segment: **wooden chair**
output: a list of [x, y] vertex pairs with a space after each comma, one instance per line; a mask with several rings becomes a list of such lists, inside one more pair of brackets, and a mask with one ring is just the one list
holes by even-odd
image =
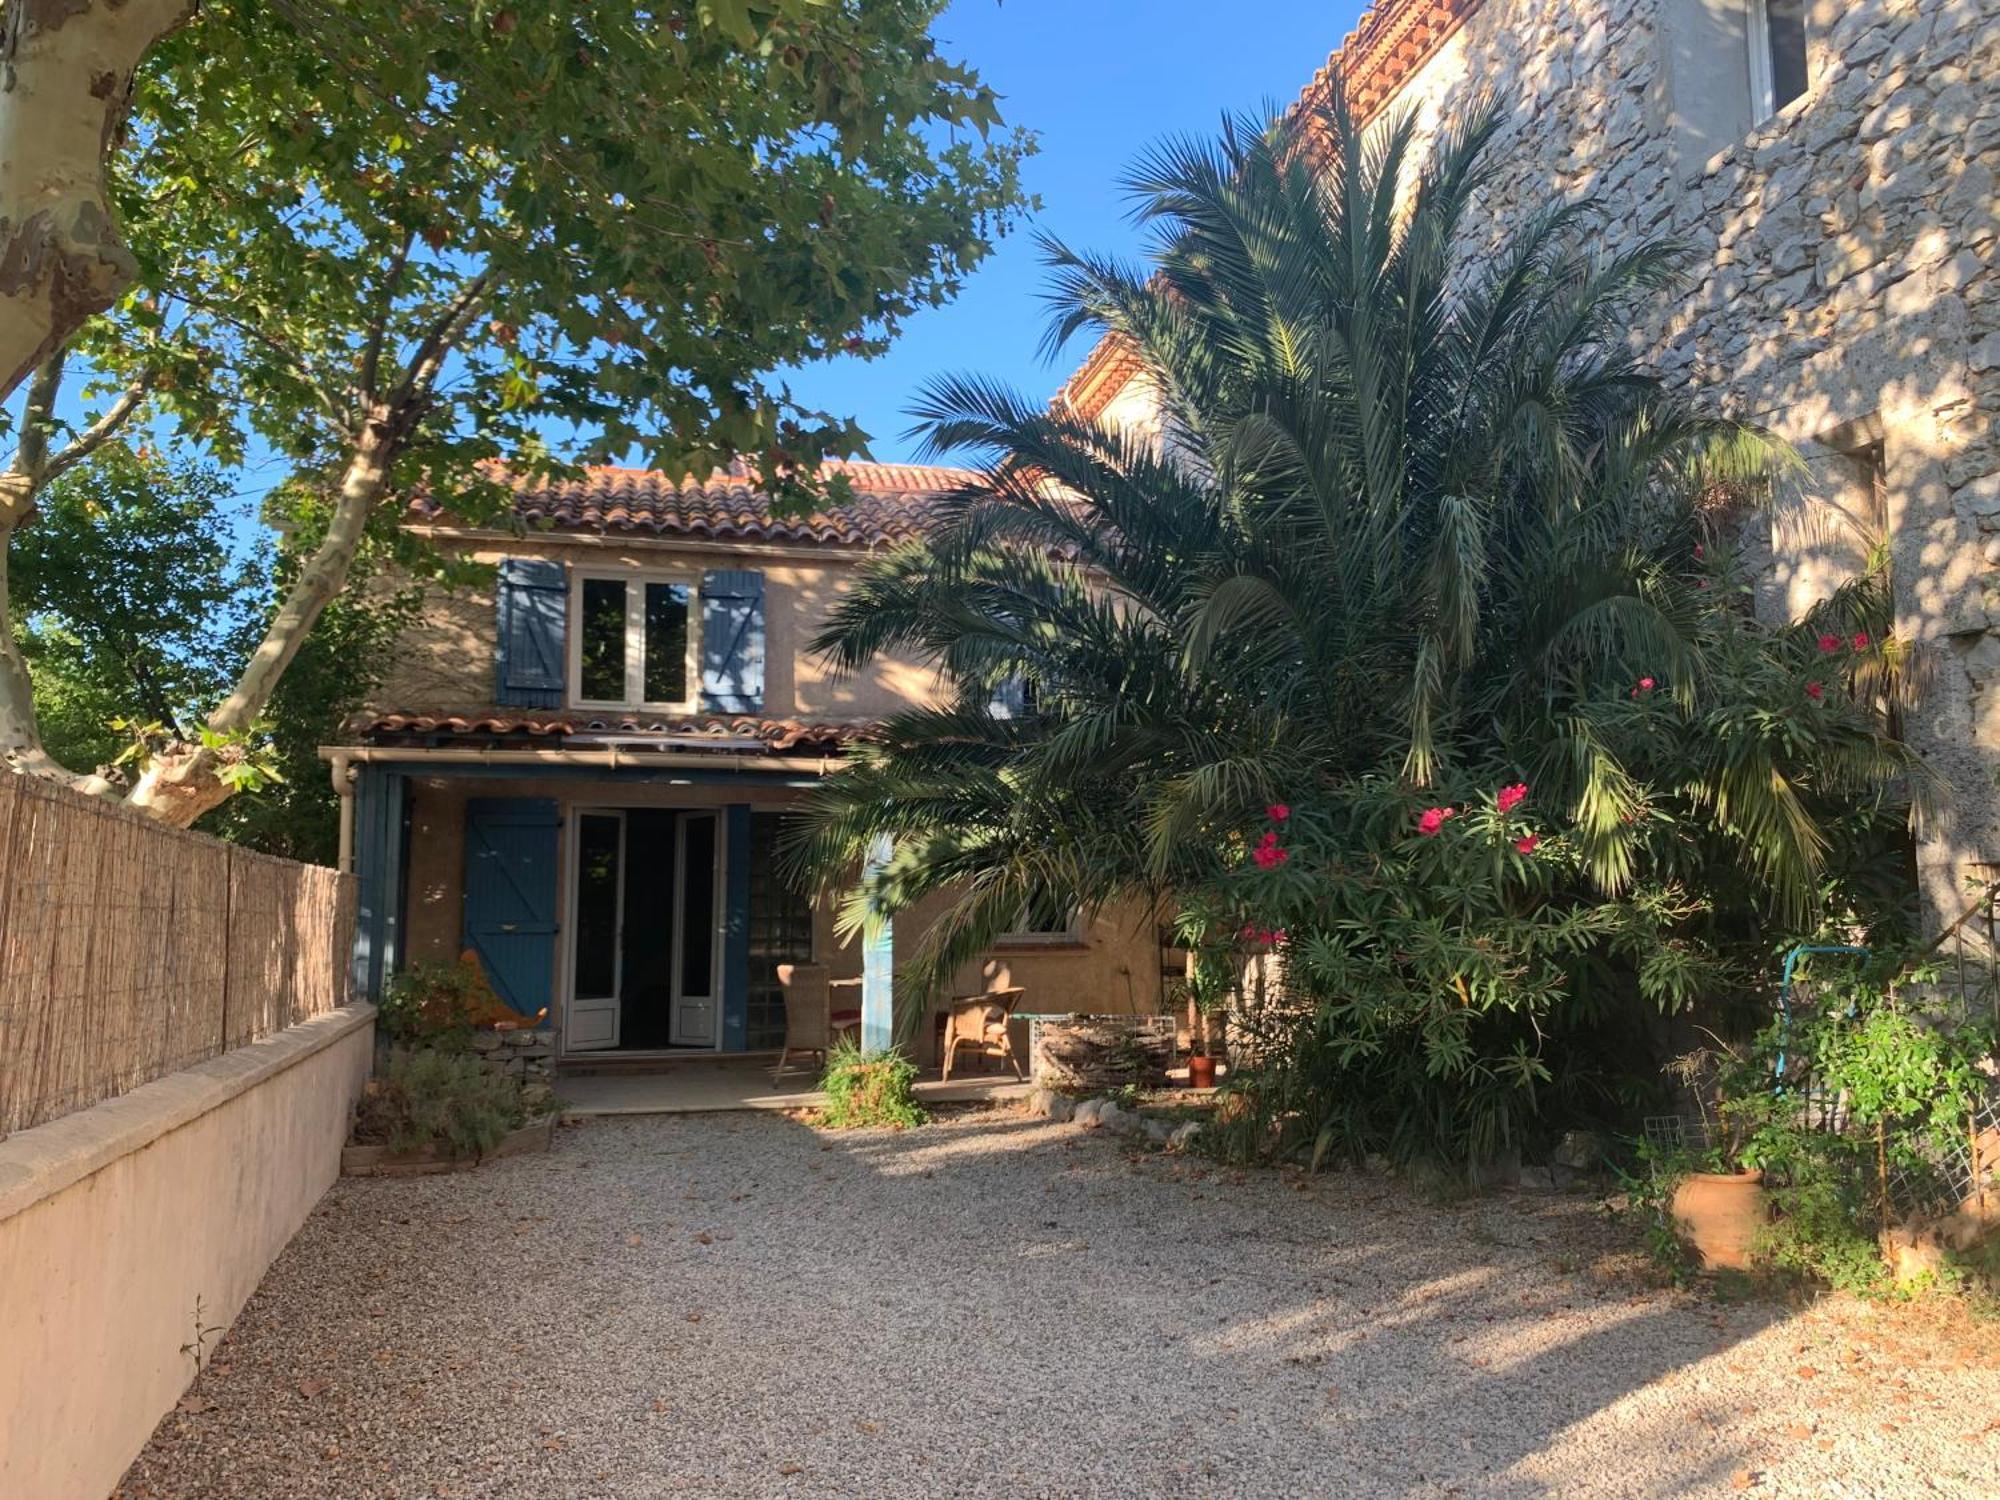
[[815, 1055], [823, 1066], [834, 1036], [831, 1014], [830, 972], [827, 966], [818, 964], [779, 964], [776, 971], [784, 1002], [786, 1023], [785, 1043], [772, 1077], [774, 1086], [789, 1068], [794, 1053]]
[[1025, 988], [1014, 988], [980, 994], [954, 997], [947, 1008], [941, 1051], [942, 1079], [948, 1082], [957, 1052], [963, 1048], [975, 1048], [981, 1056], [1004, 1060], [1023, 1081], [1027, 1075], [1011, 1043], [1011, 1023], [1014, 1012], [1025, 997]]

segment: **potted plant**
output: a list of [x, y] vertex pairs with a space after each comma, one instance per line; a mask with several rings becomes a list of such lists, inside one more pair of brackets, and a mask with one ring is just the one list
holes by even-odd
[[1213, 949], [1203, 948], [1195, 952], [1186, 981], [1189, 1004], [1190, 1055], [1188, 1084], [1190, 1088], [1215, 1088], [1217, 1061], [1212, 1051], [1215, 1029], [1214, 1019], [1226, 1006], [1231, 984], [1229, 956]]
[[1771, 1216], [1764, 1172], [1753, 1144], [1769, 1121], [1771, 1102], [1765, 1092], [1731, 1089], [1725, 1078], [1743, 1068], [1741, 1057], [1725, 1047], [1718, 1051], [1699, 1049], [1674, 1061], [1668, 1069], [1690, 1088], [1702, 1118], [1704, 1145], [1693, 1154], [1674, 1188], [1668, 1207], [1673, 1226], [1707, 1269], [1751, 1270]]

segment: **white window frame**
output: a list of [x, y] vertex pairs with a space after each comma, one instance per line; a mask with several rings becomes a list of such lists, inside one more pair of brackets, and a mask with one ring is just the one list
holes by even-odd
[[1059, 931], [1028, 930], [1025, 926], [1030, 917], [1029, 909], [1024, 907], [1016, 918], [1017, 927], [1002, 934], [997, 941], [997, 946], [1014, 947], [1055, 946], [1073, 946], [1085, 942], [1081, 909], [1073, 905], [1069, 910], [1067, 925]]
[[1749, 49], [1749, 71], [1753, 126], [1764, 123], [1778, 114], [1781, 108], [1776, 101], [1768, 0], [1747, 0], [1747, 30]]
[[[567, 696], [570, 706], [580, 708], [649, 710], [660, 712], [693, 712], [699, 704], [701, 651], [700, 638], [701, 611], [699, 578], [683, 571], [601, 568], [572, 568], [569, 577], [567, 613]], [[613, 581], [625, 586], [625, 695], [616, 701], [583, 697], [582, 682], [584, 585], [589, 581]], [[645, 674], [644, 643], [646, 587], [651, 584], [667, 584], [684, 590], [687, 603], [687, 659], [684, 677], [689, 696], [679, 701], [654, 701], [643, 698]]]

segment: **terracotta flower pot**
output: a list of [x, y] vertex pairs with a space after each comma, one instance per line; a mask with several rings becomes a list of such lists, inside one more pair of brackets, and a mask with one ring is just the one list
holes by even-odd
[[1216, 1061], [1211, 1055], [1197, 1054], [1189, 1057], [1189, 1087], [1194, 1088], [1214, 1088], [1216, 1081]]
[[1737, 1173], [1691, 1173], [1676, 1187], [1671, 1206], [1676, 1226], [1693, 1247], [1707, 1269], [1751, 1270], [1755, 1240], [1770, 1216], [1761, 1169]]

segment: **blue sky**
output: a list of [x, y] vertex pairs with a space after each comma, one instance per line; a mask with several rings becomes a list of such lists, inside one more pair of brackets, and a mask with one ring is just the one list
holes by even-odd
[[1143, 244], [1118, 185], [1126, 168], [1145, 147], [1166, 136], [1213, 131], [1223, 113], [1293, 99], [1350, 29], [1364, 6], [1361, 0], [1244, 0], [1233, 6], [1200, 0], [956, 0], [935, 28], [945, 53], [976, 68], [1001, 95], [1007, 120], [1039, 132], [1041, 150], [1025, 167], [1026, 185], [1044, 201], [1040, 215], [999, 246], [954, 303], [913, 318], [889, 353], [876, 360], [841, 359], [794, 372], [792, 392], [806, 406], [854, 416], [871, 435], [873, 456], [888, 462], [914, 458], [917, 444], [904, 436], [910, 397], [932, 375], [965, 369], [996, 376], [1036, 396], [1050, 395], [1088, 348], [1078, 339], [1053, 366], [1037, 353], [1046, 325], [1043, 273], [1031, 233], [1040, 227], [1078, 248], [1133, 256]]

